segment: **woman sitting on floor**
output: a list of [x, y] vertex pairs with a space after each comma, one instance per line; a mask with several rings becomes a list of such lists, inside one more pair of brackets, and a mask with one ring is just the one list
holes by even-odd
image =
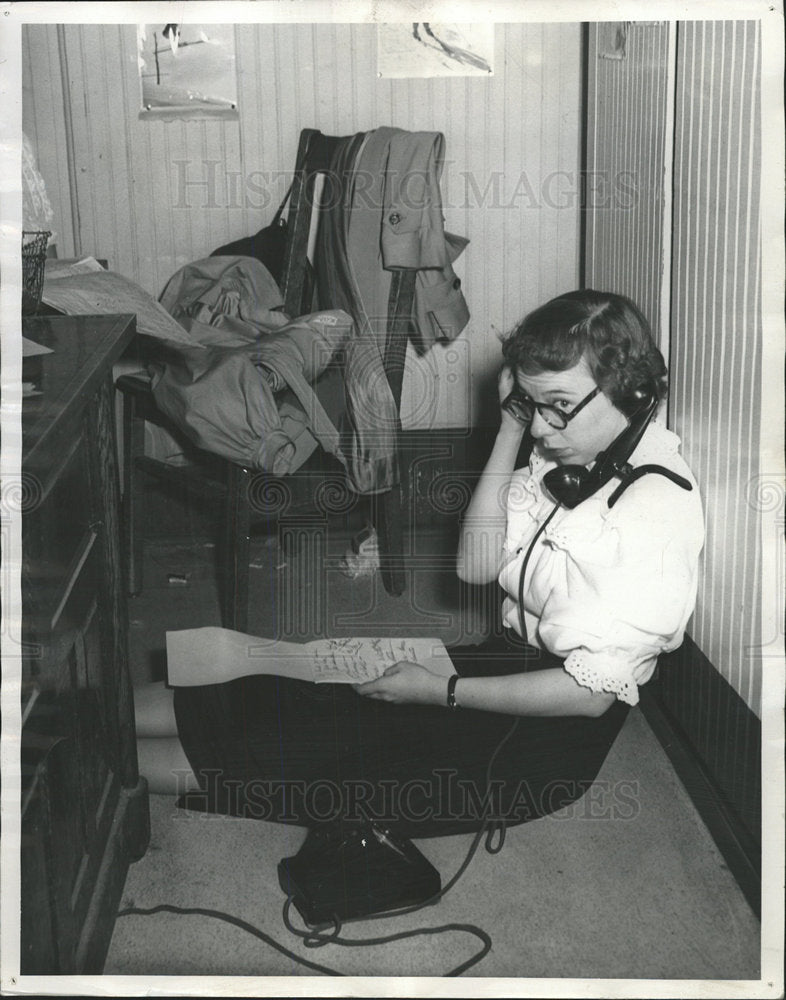
[[[154, 792], [178, 792], [180, 805], [195, 809], [313, 826], [326, 820], [371, 817], [404, 836], [434, 836], [476, 829], [489, 817], [517, 824], [554, 811], [579, 798], [593, 782], [639, 690], [652, 676], [659, 653], [677, 648], [695, 603], [698, 559], [704, 536], [699, 490], [678, 451], [678, 437], [647, 418], [666, 392], [666, 368], [643, 316], [633, 303], [618, 295], [585, 290], [559, 296], [528, 315], [505, 341], [498, 388], [502, 411], [498, 436], [464, 518], [457, 561], [458, 576], [472, 584], [487, 584], [497, 578], [505, 592], [500, 633], [483, 644], [449, 649], [457, 675], [448, 681], [413, 662], [398, 662], [377, 680], [357, 686], [314, 684], [266, 675], [171, 691], [158, 684], [136, 692], [140, 768]], [[578, 467], [592, 468], [597, 456], [641, 428], [627, 468], [600, 485]], [[514, 468], [527, 429], [534, 442], [528, 468]], [[487, 766], [500, 743], [489, 777]]]

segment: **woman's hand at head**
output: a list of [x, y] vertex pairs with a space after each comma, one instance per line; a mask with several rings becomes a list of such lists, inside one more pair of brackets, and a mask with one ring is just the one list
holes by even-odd
[[411, 661], [399, 661], [386, 669], [382, 676], [373, 681], [358, 685], [353, 685], [355, 691], [363, 696], [395, 703], [440, 704], [446, 703], [446, 679]]
[[498, 392], [500, 405], [504, 401], [514, 388], [515, 384], [515, 379], [512, 371], [509, 365], [504, 364], [501, 369], [498, 378]]
[[[505, 364], [501, 369], [498, 378], [498, 392], [500, 407], [513, 390], [516, 384], [515, 378], [512, 370], [509, 365]], [[518, 434], [522, 434], [524, 430], [523, 424], [512, 415], [505, 410], [501, 408], [501, 429], [511, 430]]]

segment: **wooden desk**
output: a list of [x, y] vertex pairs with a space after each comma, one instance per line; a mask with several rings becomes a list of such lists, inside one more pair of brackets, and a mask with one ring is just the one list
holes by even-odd
[[132, 695], [127, 656], [127, 617], [119, 536], [119, 500], [111, 367], [134, 336], [134, 316], [90, 317], [38, 317], [24, 320], [23, 334], [54, 351], [27, 364], [24, 379], [32, 378], [41, 392], [23, 401], [22, 426], [23, 447], [21, 496], [23, 543], [22, 591], [23, 625], [22, 713], [21, 973], [101, 973], [129, 863], [144, 854], [149, 838], [147, 783], [138, 774]]

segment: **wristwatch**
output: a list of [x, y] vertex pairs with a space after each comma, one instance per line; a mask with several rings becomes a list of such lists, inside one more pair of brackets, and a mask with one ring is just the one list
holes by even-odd
[[447, 694], [447, 706], [451, 709], [455, 710], [458, 706], [456, 701], [455, 692], [456, 685], [458, 678], [458, 674], [454, 674], [448, 679]]

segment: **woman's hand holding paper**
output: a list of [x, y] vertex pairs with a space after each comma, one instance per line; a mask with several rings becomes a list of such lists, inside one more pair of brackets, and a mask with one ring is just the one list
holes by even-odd
[[398, 661], [387, 668], [381, 677], [369, 682], [353, 686], [356, 692], [366, 697], [397, 703], [444, 704], [446, 697], [446, 679], [411, 661]]

